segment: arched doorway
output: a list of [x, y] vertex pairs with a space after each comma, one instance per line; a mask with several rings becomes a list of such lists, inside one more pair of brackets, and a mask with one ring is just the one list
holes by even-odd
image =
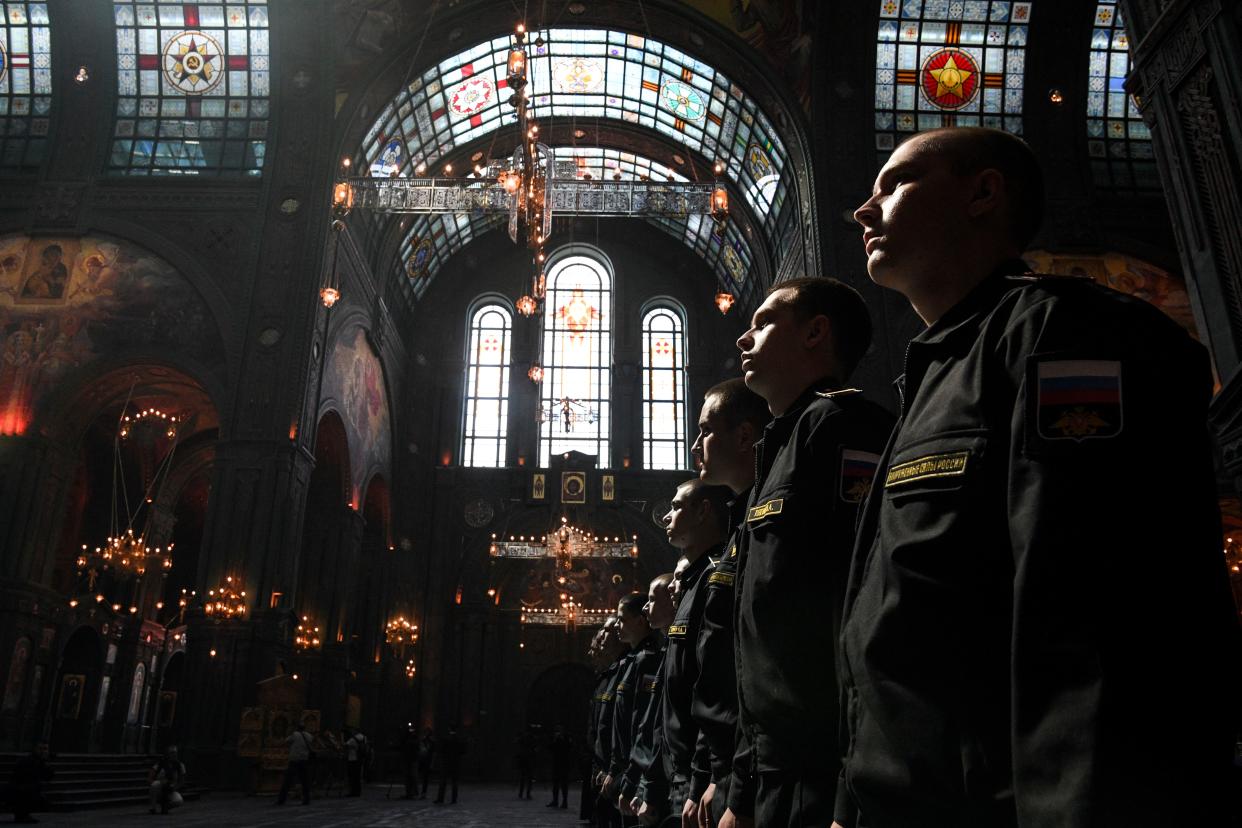
[[50, 746], [53, 752], [60, 753], [86, 752], [90, 749], [103, 677], [104, 654], [102, 641], [97, 631], [90, 627], [80, 627], [70, 637], [63, 650], [52, 691], [52, 724]]

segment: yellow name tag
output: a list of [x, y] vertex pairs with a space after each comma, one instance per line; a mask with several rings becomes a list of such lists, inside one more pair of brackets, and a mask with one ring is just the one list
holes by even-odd
[[667, 631], [667, 635], [670, 637], [686, 637], [688, 630], [688, 625], [670, 625]]
[[891, 467], [888, 471], [885, 484], [886, 488], [898, 486], [925, 479], [942, 477], [959, 476], [965, 473], [969, 456], [968, 450], [927, 456]]
[[714, 572], [709, 576], [708, 581], [709, 584], [722, 584], [728, 586], [732, 586], [734, 583], [734, 574], [723, 572]]
[[620, 692], [627, 689], [627, 684], [624, 682], [618, 682], [615, 689], [616, 692]]
[[774, 514], [781, 514], [783, 507], [783, 498], [777, 498], [752, 508], [748, 510], [747, 522], [754, 522], [762, 519]]
[[653, 692], [657, 689], [659, 681], [658, 678], [651, 680], [643, 686], [643, 689], [648, 692]]
[[612, 701], [612, 695], [609, 693], [603, 693], [596, 697], [596, 702], [606, 703]]

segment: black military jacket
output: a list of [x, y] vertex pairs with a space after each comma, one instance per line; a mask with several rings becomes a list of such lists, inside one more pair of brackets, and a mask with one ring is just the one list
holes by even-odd
[[658, 689], [658, 671], [662, 655], [660, 644], [661, 634], [653, 631], [632, 650], [628, 661], [623, 667], [616, 686], [612, 727], [612, 750], [609, 771], [618, 786], [628, 767], [632, 750], [648, 705]]
[[606, 769], [610, 752], [606, 742], [601, 744], [605, 719], [607, 719], [607, 733], [609, 740], [611, 735], [611, 716], [614, 686], [620, 661], [614, 661], [598, 674], [590, 709], [587, 739], [593, 758], [593, 772]]
[[756, 477], [745, 522], [746, 553], [738, 572], [735, 631], [739, 710], [738, 744], [729, 794], [729, 808], [743, 817], [753, 814], [753, 780], [741, 775], [769, 770], [806, 770], [835, 777], [839, 769], [837, 693], [835, 650], [858, 509], [893, 423], [893, 416], [855, 391], [831, 391], [827, 385], [809, 388], [786, 413], [770, 422], [755, 447]]
[[613, 736], [613, 721], [615, 717], [616, 701], [616, 688], [627, 665], [632, 658], [632, 651], [622, 654], [608, 669], [608, 678], [604, 692], [599, 696], [600, 710], [596, 723], [596, 731], [594, 741], [594, 755], [598, 770], [608, 774], [611, 768]]
[[734, 498], [730, 505], [730, 525], [734, 531], [708, 571], [700, 589], [704, 596], [702, 619], [696, 649], [700, 673], [695, 685], [691, 711], [698, 731], [689, 796], [700, 800], [709, 784], [723, 780], [730, 774], [736, 745], [737, 711], [737, 676], [734, 658], [734, 587], [738, 561], [744, 552], [745, 533], [743, 527], [750, 489]]
[[683, 571], [679, 604], [673, 621], [667, 631], [668, 643], [665, 657], [662, 707], [664, 743], [662, 754], [665, 777], [671, 781], [679, 778], [689, 780], [699, 728], [692, 716], [693, 693], [700, 674], [697, 646], [706, 595], [705, 583], [712, 559], [719, 556], [721, 549], [716, 547], [704, 553]]
[[1205, 350], [1155, 307], [1081, 280], [1012, 278], [996, 274], [909, 344], [906, 358], [901, 419], [887, 448], [861, 520], [843, 630], [843, 681], [850, 735], [836, 817], [869, 828], [1155, 826], [1223, 826], [1238, 710], [1238, 626], [1221, 559], [1221, 535], [1206, 415], [1213, 381]]
[[655, 649], [651, 652], [640, 646], [635, 667], [635, 673], [638, 682], [633, 696], [633, 732], [629, 757], [619, 784], [619, 790], [627, 799], [632, 798], [638, 793], [640, 781], [652, 778], [647, 774], [652, 765], [660, 766], [659, 752], [663, 743], [661, 706], [667, 640], [661, 632], [653, 632], [648, 640], [653, 642]]

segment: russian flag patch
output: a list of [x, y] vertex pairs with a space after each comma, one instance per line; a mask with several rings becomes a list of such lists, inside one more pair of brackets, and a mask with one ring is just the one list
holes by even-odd
[[1121, 363], [1117, 361], [1083, 360], [1050, 361], [1037, 363], [1037, 432], [1044, 440], [1071, 440], [1076, 442], [1096, 438], [1111, 438], [1121, 433], [1123, 425]]
[[840, 484], [840, 496], [843, 501], [850, 503], [861, 503], [868, 494], [880, 460], [879, 456], [873, 453], [847, 449], [842, 449]]

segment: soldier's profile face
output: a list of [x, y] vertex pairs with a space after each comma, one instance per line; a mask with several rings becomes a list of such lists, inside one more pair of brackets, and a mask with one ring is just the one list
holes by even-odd
[[690, 507], [690, 498], [684, 488], [679, 488], [670, 504], [670, 508], [664, 519], [666, 534], [671, 545], [675, 548], [684, 549], [691, 539], [690, 534], [695, 524], [693, 511]]
[[960, 259], [964, 236], [969, 230], [968, 204], [971, 192], [971, 178], [954, 174], [947, 159], [937, 151], [927, 136], [916, 136], [903, 143], [893, 154], [878, 175], [870, 198], [854, 212], [854, 216], [863, 229], [863, 241], [869, 275], [876, 283], [902, 292], [943, 275], [942, 271]]
[[777, 290], [768, 296], [754, 314], [750, 328], [736, 341], [741, 353], [741, 366], [747, 387], [769, 401], [784, 396], [790, 383], [801, 384], [801, 379], [785, 370], [790, 365], [806, 359], [807, 353], [804, 343], [804, 327], [788, 302], [788, 290]]
[[699, 468], [699, 477], [707, 485], [725, 485], [738, 464], [745, 462], [744, 452], [738, 437], [737, 428], [729, 428], [719, 408], [720, 398], [715, 394], [705, 400], [699, 419], [699, 432], [692, 446], [692, 454]]

